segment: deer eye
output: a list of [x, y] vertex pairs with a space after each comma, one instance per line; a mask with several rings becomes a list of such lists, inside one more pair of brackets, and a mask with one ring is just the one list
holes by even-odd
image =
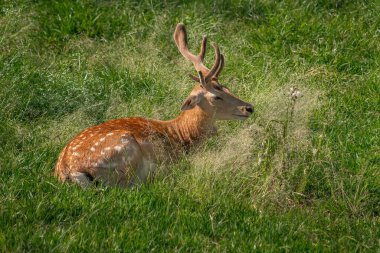
[[219, 100], [223, 101], [224, 100], [220, 97], [216, 96], [215, 99], [215, 100]]

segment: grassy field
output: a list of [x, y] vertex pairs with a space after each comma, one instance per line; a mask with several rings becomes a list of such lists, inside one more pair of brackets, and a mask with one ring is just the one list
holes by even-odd
[[[380, 1], [242, 1], [6, 1], [0, 4], [0, 252], [109, 252], [113, 251], [204, 252], [380, 252]], [[96, 187], [85, 190], [73, 185], [59, 183], [51, 174], [59, 152], [75, 134], [85, 128], [114, 118], [136, 116], [169, 119], [179, 114], [181, 104], [191, 90], [193, 83], [186, 74], [194, 72], [192, 65], [183, 59], [174, 44], [172, 34], [178, 21], [185, 23], [189, 32], [190, 48], [197, 52], [202, 34], [208, 34], [209, 41], [218, 42], [227, 60], [220, 80], [241, 98], [252, 103], [256, 109], [254, 117], [242, 122], [218, 122], [219, 133], [168, 167], [150, 183], [129, 189]], [[293, 104], [288, 98], [287, 92], [295, 85], [304, 95]], [[213, 51], [208, 50], [205, 64], [213, 64]]]

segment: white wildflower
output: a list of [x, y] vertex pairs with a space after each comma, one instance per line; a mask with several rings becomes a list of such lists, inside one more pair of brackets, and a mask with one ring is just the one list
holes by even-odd
[[300, 90], [299, 91], [297, 87], [291, 87], [289, 90], [289, 95], [290, 99], [294, 100], [298, 100], [297, 99], [302, 97], [303, 95]]

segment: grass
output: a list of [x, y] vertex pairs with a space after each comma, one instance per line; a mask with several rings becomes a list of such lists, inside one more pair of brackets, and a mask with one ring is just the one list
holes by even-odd
[[[379, 214], [380, 208], [380, 124], [379, 119], [380, 5], [378, 1], [226, 1], [219, 1], [55, 1], [5, 1], [0, 4], [0, 200], [0, 252], [82, 251], [134, 251], [277, 252], [377, 252], [380, 246]], [[192, 83], [186, 75], [193, 70], [191, 64], [182, 59], [171, 37], [177, 21], [187, 24], [191, 49], [197, 49], [202, 34], [208, 34], [210, 41], [218, 42], [226, 58], [226, 66], [220, 80], [240, 97], [253, 103], [256, 109], [255, 116], [244, 122], [219, 122], [219, 134], [166, 168], [152, 183], [129, 189], [107, 188], [101, 187], [85, 190], [75, 186], [59, 183], [51, 174], [59, 152], [73, 135], [86, 127], [114, 118], [138, 115], [168, 120], [178, 114], [181, 103], [189, 93]], [[290, 107], [286, 92], [295, 85], [305, 95], [295, 103], [292, 117], [286, 110]], [[213, 62], [212, 50], [207, 50], [206, 64]], [[283, 126], [286, 121], [286, 135]]]

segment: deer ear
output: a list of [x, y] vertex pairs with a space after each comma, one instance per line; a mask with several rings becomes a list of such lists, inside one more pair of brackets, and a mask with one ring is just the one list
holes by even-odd
[[201, 100], [199, 95], [192, 95], [188, 97], [183, 104], [181, 108], [182, 111], [187, 110], [193, 109], [200, 101]]

